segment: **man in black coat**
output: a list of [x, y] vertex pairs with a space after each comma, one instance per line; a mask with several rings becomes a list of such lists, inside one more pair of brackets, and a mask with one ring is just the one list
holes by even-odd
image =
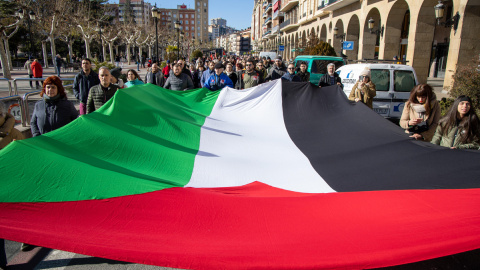
[[321, 87], [335, 85], [335, 84], [340, 85], [343, 89], [343, 86], [341, 82], [341, 78], [339, 76], [335, 71], [335, 64], [331, 63], [327, 65], [327, 74], [325, 74], [320, 78], [319, 85], [318, 85], [321, 89]]

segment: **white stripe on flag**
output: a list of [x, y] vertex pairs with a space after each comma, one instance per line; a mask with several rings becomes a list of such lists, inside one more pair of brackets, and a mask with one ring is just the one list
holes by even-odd
[[288, 135], [283, 118], [281, 81], [278, 80], [245, 90], [237, 90], [229, 88], [223, 89], [219, 96], [210, 116], [206, 120], [201, 132], [199, 152], [196, 156], [191, 180], [185, 187], [222, 187], [241, 186], [257, 181], [279, 188], [293, 191], [313, 193], [335, 192], [314, 169], [307, 158], [296, 146]]

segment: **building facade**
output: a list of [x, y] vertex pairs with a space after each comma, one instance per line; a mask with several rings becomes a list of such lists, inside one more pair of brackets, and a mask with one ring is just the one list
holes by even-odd
[[204, 42], [208, 42], [208, 15], [209, 5], [208, 0], [195, 0], [195, 12], [196, 20], [195, 31], [195, 35], [196, 39], [201, 41]]
[[144, 26], [146, 29], [151, 23], [151, 11], [152, 7], [151, 4], [143, 0], [120, 0], [118, 7], [118, 15], [120, 23], [125, 21], [126, 10], [128, 9], [127, 5], [129, 4], [132, 11], [132, 14], [136, 25]]
[[[252, 35], [258, 44], [256, 48], [265, 51], [277, 51], [287, 58], [293, 58], [301, 53], [301, 46], [311, 34], [323, 41], [331, 44], [339, 55], [343, 53], [349, 60], [368, 59], [381, 59], [390, 60], [396, 57], [414, 67], [420, 82], [424, 83], [428, 77], [444, 77], [444, 88], [450, 87], [457, 64], [471, 62], [473, 58], [479, 58], [478, 34], [480, 30], [480, 0], [453, 0], [443, 1], [445, 7], [445, 15], [438, 24], [435, 15], [435, 6], [439, 4], [439, 0], [279, 0], [279, 12], [283, 12], [283, 17], [275, 17], [279, 25], [278, 29], [274, 28], [274, 24], [267, 21], [271, 14], [273, 20], [273, 0], [255, 1], [252, 17]], [[342, 41], [353, 41], [353, 50], [342, 50]], [[456, 19], [455, 23], [445, 26], [446, 20]], [[278, 51], [278, 45], [285, 45], [285, 51]], [[373, 28], [369, 29], [369, 21], [373, 21]], [[258, 43], [259, 34], [263, 35]], [[257, 16], [261, 13], [261, 19]]]

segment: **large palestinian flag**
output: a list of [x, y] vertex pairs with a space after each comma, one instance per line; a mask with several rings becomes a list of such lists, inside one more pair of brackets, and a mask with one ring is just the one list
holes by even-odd
[[0, 238], [12, 240], [89, 255], [131, 262], [181, 268], [200, 269], [237, 268], [270, 269], [371, 268], [401, 264], [453, 254], [480, 248], [480, 152], [464, 150], [452, 150], [412, 140], [400, 128], [385, 120], [363, 105], [349, 102], [339, 87], [318, 88], [308, 83], [292, 83], [279, 80], [242, 91], [227, 89], [217, 92], [200, 89], [183, 92], [170, 91], [149, 84], [122, 90], [97, 112], [81, 117], [63, 128], [39, 137], [13, 143], [0, 152]]

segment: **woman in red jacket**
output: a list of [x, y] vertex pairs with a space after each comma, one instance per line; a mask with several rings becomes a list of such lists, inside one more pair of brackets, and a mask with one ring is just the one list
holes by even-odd
[[[42, 66], [38, 61], [38, 59], [34, 59], [33, 63], [31, 64], [31, 68], [33, 73], [33, 77], [36, 78], [42, 78], [43, 74], [43, 70]], [[43, 82], [36, 81], [36, 88], [39, 89], [41, 84], [43, 84]]]

